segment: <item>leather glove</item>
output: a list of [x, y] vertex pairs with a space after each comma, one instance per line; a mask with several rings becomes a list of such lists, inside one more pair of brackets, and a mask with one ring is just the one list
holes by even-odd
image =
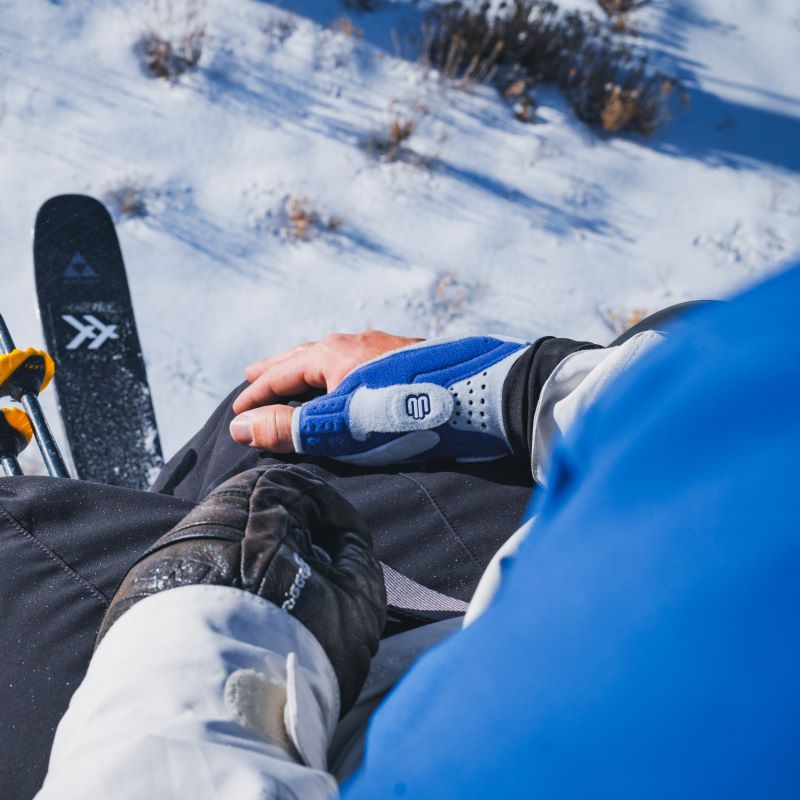
[[274, 466], [249, 470], [223, 483], [170, 531], [153, 544], [125, 576], [102, 620], [95, 647], [117, 619], [138, 601], [162, 591], [189, 585], [204, 584], [234, 587], [266, 599], [298, 619], [315, 636], [331, 662], [339, 684], [342, 715], [352, 706], [367, 676], [371, 657], [376, 652], [386, 613], [386, 599], [381, 566], [373, 553], [370, 535], [360, 514], [335, 490], [300, 467]]
[[531, 347], [530, 343], [498, 336], [477, 336], [420, 342], [369, 361], [354, 370], [331, 392], [308, 402], [295, 410], [292, 419], [292, 440], [296, 452], [322, 456], [362, 466], [373, 466], [423, 459], [487, 460], [509, 455], [512, 451], [503, 417], [502, 402], [504, 383], [512, 367]]

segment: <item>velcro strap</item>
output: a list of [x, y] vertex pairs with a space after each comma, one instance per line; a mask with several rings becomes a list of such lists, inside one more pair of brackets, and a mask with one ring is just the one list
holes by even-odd
[[395, 385], [377, 389], [362, 387], [354, 392], [348, 408], [348, 421], [351, 435], [358, 441], [365, 441], [371, 433], [398, 433], [433, 429], [447, 422], [454, 411], [454, 398], [449, 390], [433, 382]]

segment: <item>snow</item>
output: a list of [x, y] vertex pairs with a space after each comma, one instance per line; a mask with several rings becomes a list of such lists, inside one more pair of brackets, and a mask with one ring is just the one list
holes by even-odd
[[[800, 253], [800, 17], [795, 0], [663, 0], [636, 13], [642, 46], [665, 71], [678, 76], [689, 90], [692, 104], [652, 137], [599, 135], [574, 118], [558, 90], [540, 89], [537, 125], [520, 123], [491, 86], [447, 86], [420, 67], [411, 36], [421, 31], [421, 10], [412, 4], [387, 4], [371, 14], [348, 10], [336, 0], [288, 0], [280, 6], [253, 0], [209, 0], [197, 9], [208, 33], [199, 67], [173, 84], [146, 76], [134, 47], [147, 24], [164, 33], [167, 3], [0, 0], [0, 239], [3, 244], [1, 310], [20, 345], [41, 345], [31, 266], [30, 231], [39, 204], [55, 193], [82, 192], [100, 197], [127, 184], [140, 188], [149, 213], [144, 218], [120, 218], [119, 228], [165, 451], [170, 455], [196, 430], [253, 359], [328, 333], [376, 327], [407, 335], [444, 335], [482, 331], [529, 337], [556, 334], [605, 342], [634, 317], [686, 299], [723, 296], [794, 260]], [[397, 118], [417, 121], [409, 143], [417, 157], [383, 164], [363, 145]], [[293, 196], [320, 215], [307, 241], [294, 240], [285, 209]], [[330, 29], [331, 21], [347, 14], [364, 36]], [[583, 0], [560, 5], [590, 9], [594, 3]], [[44, 405], [54, 419], [52, 392]], [[32, 447], [25, 465], [36, 470]], [[185, 4], [174, 0], [175, 18]]]

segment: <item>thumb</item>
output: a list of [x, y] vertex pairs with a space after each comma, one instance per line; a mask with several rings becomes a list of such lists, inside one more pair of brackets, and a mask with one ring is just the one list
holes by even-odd
[[235, 417], [232, 421], [229, 428], [231, 436], [237, 443], [278, 453], [290, 453], [295, 451], [292, 438], [292, 418], [295, 408], [285, 405], [269, 405], [245, 412]]

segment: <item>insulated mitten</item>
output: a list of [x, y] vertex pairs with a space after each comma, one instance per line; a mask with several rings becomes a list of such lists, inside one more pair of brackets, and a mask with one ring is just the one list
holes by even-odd
[[98, 644], [113, 623], [135, 603], [161, 591], [196, 584], [220, 585], [242, 589], [270, 601], [302, 622], [321, 644], [333, 667], [339, 683], [342, 714], [352, 706], [364, 682], [384, 624], [386, 601], [381, 567], [373, 553], [371, 537], [360, 514], [331, 487], [299, 467], [275, 466], [246, 471], [218, 487], [174, 528], [154, 543], [123, 579], [102, 622], [97, 639]]

